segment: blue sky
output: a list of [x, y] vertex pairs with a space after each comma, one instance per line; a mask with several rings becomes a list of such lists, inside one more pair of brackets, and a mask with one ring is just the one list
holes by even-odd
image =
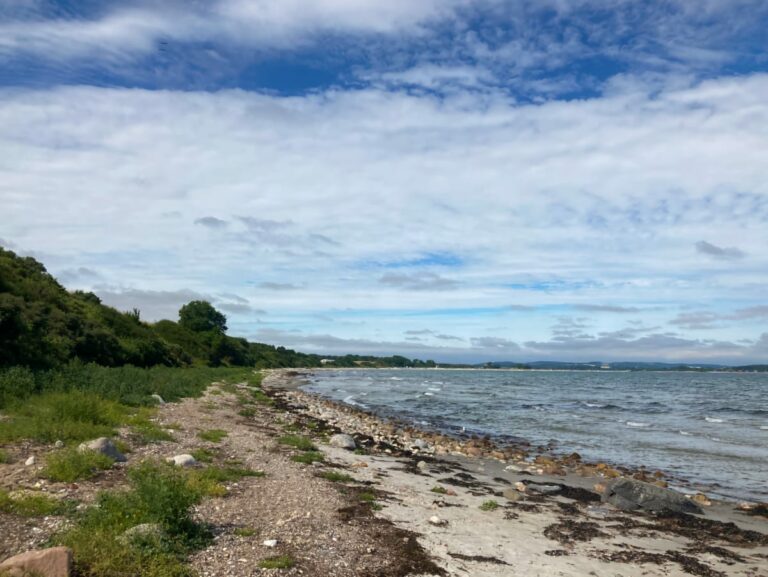
[[554, 0], [223, 0], [204, 2], [67, 2], [0, 0], [0, 244], [41, 259], [69, 288], [89, 289], [120, 309], [140, 308], [147, 319], [174, 318], [180, 304], [206, 297], [227, 313], [232, 333], [312, 352], [398, 354], [443, 360], [652, 360], [744, 363], [768, 360], [768, 57], [765, 53], [768, 3], [751, 0], [650, 1]]

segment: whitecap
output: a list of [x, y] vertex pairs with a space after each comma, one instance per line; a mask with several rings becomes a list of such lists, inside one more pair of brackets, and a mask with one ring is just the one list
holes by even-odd
[[343, 402], [350, 405], [355, 406], [357, 406], [363, 408], [367, 408], [367, 406], [360, 402], [356, 401], [353, 395], [349, 395], [343, 399]]
[[438, 392], [436, 391], [441, 391], [442, 389], [438, 387], [429, 387], [428, 389], [429, 391], [433, 391]]
[[707, 422], [714, 423], [722, 423], [724, 422], [723, 419], [710, 417], [706, 416], [705, 419]]
[[434, 396], [434, 393], [430, 392], [426, 392], [425, 391], [424, 396]]
[[760, 429], [763, 430], [768, 430], [768, 425], [764, 426], [760, 426]]
[[626, 424], [628, 427], [635, 428], [643, 428], [648, 427], [651, 425], [648, 423], [628, 421], [627, 420]]
[[689, 432], [681, 430], [680, 429], [679, 434], [680, 434], [684, 436], [692, 436], [693, 434]]
[[606, 406], [605, 404], [597, 403], [584, 402], [583, 404], [587, 407], [592, 408], [605, 408]]
[[390, 380], [397, 381], [401, 381], [405, 380], [403, 378], [392, 376], [394, 377], [390, 377]]

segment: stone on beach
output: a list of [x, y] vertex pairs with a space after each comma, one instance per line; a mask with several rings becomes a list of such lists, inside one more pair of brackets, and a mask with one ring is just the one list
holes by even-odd
[[416, 465], [416, 466], [419, 470], [423, 472], [428, 470], [429, 466], [425, 461], [418, 461]]
[[441, 518], [437, 516], [433, 516], [429, 518], [429, 523], [436, 526], [442, 526], [447, 525], [448, 521]]
[[673, 512], [702, 514], [702, 510], [698, 505], [681, 494], [669, 489], [664, 489], [648, 483], [631, 479], [619, 479], [609, 484], [602, 496], [602, 501], [609, 503], [622, 510], [630, 510], [641, 509], [653, 512]]
[[25, 460], [25, 466], [31, 466], [35, 464], [36, 460], [35, 456], [31, 456]]
[[47, 549], [26, 552], [10, 558], [0, 564], [0, 574], [16, 577], [21, 577], [27, 575], [39, 575], [43, 577], [70, 577], [72, 570], [72, 550], [66, 547], [56, 547]]
[[96, 452], [111, 458], [118, 462], [125, 462], [127, 459], [117, 448], [111, 440], [105, 437], [101, 437], [93, 440], [82, 443], [78, 446], [78, 451], [82, 452], [91, 451]]
[[356, 443], [354, 439], [351, 435], [345, 434], [336, 434], [331, 436], [329, 440], [329, 445], [336, 447], [349, 450], [354, 450], [356, 447]]
[[509, 501], [514, 502], [518, 501], [523, 498], [523, 495], [515, 489], [509, 488], [504, 490], [502, 494], [504, 498]]
[[181, 455], [176, 455], [167, 459], [167, 462], [174, 464], [175, 466], [186, 467], [190, 467], [196, 464], [196, 459], [192, 455], [186, 454], [179, 454]]

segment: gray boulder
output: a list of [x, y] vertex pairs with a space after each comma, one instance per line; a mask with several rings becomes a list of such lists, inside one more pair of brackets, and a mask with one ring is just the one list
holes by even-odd
[[652, 512], [669, 512], [702, 514], [701, 508], [683, 495], [672, 490], [663, 488], [633, 479], [617, 479], [609, 484], [602, 496], [602, 501], [609, 503], [622, 510], [633, 510], [640, 509]]
[[353, 437], [347, 434], [336, 434], [331, 436], [329, 440], [329, 445], [336, 447], [350, 450], [354, 450], [356, 447], [356, 443]]
[[105, 437], [100, 438], [85, 442], [80, 444], [78, 448], [79, 452], [92, 451], [102, 454], [111, 458], [118, 462], [124, 462], [128, 459], [121, 453], [119, 451], [111, 440]]

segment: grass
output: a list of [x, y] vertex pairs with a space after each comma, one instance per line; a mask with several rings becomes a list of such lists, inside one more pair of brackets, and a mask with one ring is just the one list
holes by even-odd
[[479, 506], [480, 510], [485, 511], [493, 511], [499, 508], [500, 507], [499, 503], [494, 500], [489, 500], [485, 501]]
[[54, 452], [46, 458], [46, 465], [42, 472], [43, 476], [53, 481], [64, 482], [73, 482], [78, 480], [92, 478], [101, 471], [111, 468], [114, 462], [112, 458], [94, 451], [80, 451], [75, 447], [69, 447]]
[[447, 489], [441, 486], [438, 485], [431, 488], [430, 491], [434, 493], [441, 494], [445, 494], [447, 493]]
[[306, 464], [311, 464], [314, 462], [320, 462], [324, 461], [324, 456], [322, 452], [316, 451], [307, 451], [300, 454], [292, 456], [291, 459], [295, 462]]
[[211, 430], [201, 431], [196, 435], [202, 440], [217, 443], [221, 441], [228, 436], [227, 431], [219, 429], [209, 429]]
[[0, 464], [4, 464], [9, 463], [11, 462], [11, 458], [9, 454], [4, 450], [0, 449]]
[[126, 407], [116, 402], [104, 399], [92, 393], [77, 391], [47, 393], [31, 398], [22, 403], [18, 402], [11, 404], [4, 411], [11, 419], [0, 421], [0, 442], [10, 442], [22, 439], [30, 439], [51, 443], [57, 440], [68, 441], [81, 441], [115, 434], [115, 428], [126, 421], [129, 413]]
[[217, 455], [217, 451], [205, 448], [199, 448], [192, 450], [190, 454], [194, 457], [196, 461], [207, 463], [211, 463]]
[[[54, 543], [72, 547], [76, 563], [76, 573], [85, 577], [118, 577], [126, 575], [141, 575], [147, 577], [191, 577], [195, 574], [185, 563], [186, 556], [192, 551], [208, 544], [211, 537], [207, 528], [197, 523], [191, 516], [192, 507], [200, 501], [204, 494], [190, 481], [189, 475], [184, 471], [159, 463], [144, 463], [128, 471], [129, 490], [102, 492], [95, 503], [78, 516], [72, 526], [54, 537]], [[140, 540], [126, 542], [121, 536], [130, 528], [143, 523], [158, 524], [162, 530], [160, 534]]]
[[258, 533], [255, 529], [248, 527], [243, 527], [234, 529], [234, 535], [242, 537], [250, 537], [254, 536]]
[[223, 497], [228, 493], [224, 483], [237, 481], [245, 477], [262, 477], [266, 474], [262, 471], [258, 471], [246, 468], [229, 466], [225, 467], [220, 467], [210, 466], [204, 469], [193, 471], [189, 473], [189, 482], [200, 491], [202, 495], [213, 497]]
[[332, 482], [338, 482], [342, 483], [353, 482], [355, 479], [351, 476], [347, 474], [334, 471], [328, 471], [321, 474], [321, 477]]
[[252, 408], [248, 407], [241, 409], [238, 413], [240, 416], [248, 418], [253, 417], [256, 415], [256, 410]]
[[316, 451], [316, 447], [309, 438], [299, 435], [285, 435], [278, 438], [278, 443], [296, 448], [303, 451]]
[[174, 441], [173, 435], [156, 423], [151, 420], [157, 413], [157, 409], [151, 408], [140, 408], [129, 418], [127, 422], [132, 428], [138, 439], [141, 444], [146, 444], [164, 441]]
[[358, 496], [359, 500], [363, 502], [371, 503], [375, 502], [376, 497], [374, 493], [368, 492], [362, 492], [358, 494]]
[[26, 494], [15, 496], [10, 494], [4, 490], [0, 490], [0, 512], [9, 513], [26, 517], [32, 517], [56, 515], [60, 515], [71, 511], [71, 502], [65, 502], [42, 493]]
[[271, 557], [264, 559], [259, 562], [259, 567], [266, 569], [285, 569], [293, 567], [295, 561], [291, 557], [286, 555], [278, 556]]
[[251, 389], [251, 396], [254, 401], [258, 403], [270, 406], [274, 405], [274, 400], [266, 394], [260, 389]]

